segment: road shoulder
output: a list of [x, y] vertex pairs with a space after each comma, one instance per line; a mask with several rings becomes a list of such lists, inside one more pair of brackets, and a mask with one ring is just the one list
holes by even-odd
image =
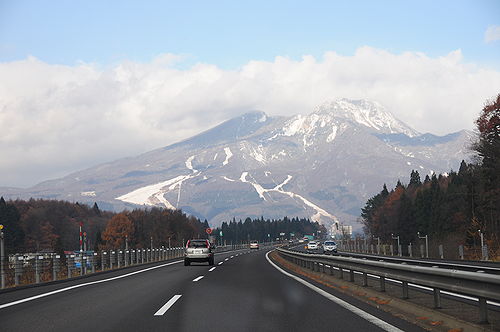
[[294, 264], [284, 259], [274, 250], [269, 256], [273, 262], [286, 271], [292, 274], [315, 284], [325, 290], [334, 290], [384, 311], [394, 316], [421, 327], [427, 330], [439, 332], [444, 331], [450, 332], [469, 331], [495, 331], [488, 326], [483, 326], [464, 321], [436, 310], [434, 310], [394, 297], [387, 293], [382, 293], [374, 289], [374, 287], [363, 287], [354, 283], [343, 280], [325, 273], [317, 272], [312, 271]]

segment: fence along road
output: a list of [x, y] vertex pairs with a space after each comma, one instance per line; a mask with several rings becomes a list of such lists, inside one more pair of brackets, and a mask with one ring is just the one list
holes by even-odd
[[381, 260], [377, 261], [351, 257], [333, 256], [305, 253], [284, 249], [278, 249], [281, 255], [301, 266], [309, 268], [315, 271], [320, 271], [320, 266], [329, 266], [329, 271], [332, 275], [334, 266], [339, 272], [339, 277], [343, 278], [344, 271], [348, 271], [349, 280], [354, 282], [354, 272], [363, 274], [363, 285], [368, 286], [368, 275], [377, 276], [380, 281], [380, 287], [383, 292], [385, 288], [385, 279], [390, 278], [400, 281], [402, 286], [402, 298], [408, 298], [409, 283], [415, 284], [432, 288], [434, 297], [434, 308], [441, 308], [441, 291], [444, 290], [478, 298], [480, 318], [480, 323], [488, 323], [488, 315], [487, 300], [500, 301], [500, 279], [497, 275], [478, 272], [461, 271], [454, 269], [444, 269], [436, 267], [428, 267], [412, 265], [404, 263], [394, 263]]
[[[62, 331], [114, 330], [127, 331], [197, 331], [201, 330], [214, 331], [254, 330], [259, 331], [320, 330], [367, 331], [424, 331], [418, 327], [371, 306], [353, 299], [342, 299], [349, 304], [343, 307], [327, 297], [341, 298], [346, 296], [320, 287], [326, 294], [321, 294], [306, 285], [282, 273], [269, 263], [265, 256], [268, 249], [254, 250], [245, 249], [217, 255], [214, 268], [205, 264], [182, 265], [180, 260], [171, 261], [169, 266], [159, 262], [146, 271], [140, 267], [93, 276], [84, 279], [20, 290], [2, 294], [0, 301], [0, 319], [2, 331], [26, 331], [39, 330]], [[5, 307], [7, 303], [73, 286], [78, 287]], [[345, 307], [357, 308], [351, 311]], [[372, 321], [365, 317], [375, 317]]]

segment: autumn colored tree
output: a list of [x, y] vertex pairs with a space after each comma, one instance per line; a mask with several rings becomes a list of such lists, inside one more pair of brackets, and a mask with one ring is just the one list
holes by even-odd
[[480, 170], [481, 176], [481, 183], [484, 187], [484, 192], [481, 198], [479, 209], [482, 214], [481, 223], [483, 228], [486, 228], [489, 233], [499, 234], [500, 230], [500, 133], [500, 93], [495, 99], [486, 103], [476, 123], [479, 134], [479, 139], [474, 147], [481, 158]]
[[128, 236], [129, 240], [133, 239], [134, 233], [134, 226], [132, 222], [125, 213], [119, 213], [112, 217], [107, 224], [105, 229], [102, 234], [102, 239], [103, 243], [101, 247], [103, 249], [116, 249], [124, 247], [126, 237]]

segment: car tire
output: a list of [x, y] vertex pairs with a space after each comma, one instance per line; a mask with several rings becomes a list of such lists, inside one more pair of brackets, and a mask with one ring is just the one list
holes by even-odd
[[184, 266], [190, 266], [190, 261], [187, 259], [185, 259], [184, 262]]

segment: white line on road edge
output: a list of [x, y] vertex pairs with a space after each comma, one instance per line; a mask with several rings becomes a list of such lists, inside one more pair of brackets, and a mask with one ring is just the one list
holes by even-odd
[[209, 272], [211, 272], [217, 268], [215, 267], [211, 267], [213, 268], [209, 269]]
[[266, 253], [266, 258], [270, 264], [274, 266], [277, 270], [301, 283], [307, 287], [318, 293], [323, 296], [348, 310], [361, 317], [375, 325], [387, 331], [392, 332], [403, 332], [402, 330], [364, 311], [347, 302], [340, 299], [312, 284], [292, 274], [285, 271], [278, 266], [273, 262], [272, 262], [268, 256], [271, 251]]
[[182, 295], [174, 295], [170, 300], [157, 311], [154, 315], [155, 316], [160, 316], [164, 315], [165, 312], [170, 309], [173, 305]]
[[222, 261], [217, 264], [220, 265], [221, 265], [225, 262]]
[[202, 279], [203, 277], [204, 279], [204, 276], [200, 276], [196, 278], [191, 281], [196, 282]]
[[73, 289], [95, 284], [106, 282], [123, 278], [144, 272], [174, 264], [184, 262], [180, 260], [148, 268], [141, 270], [136, 271], [126, 274], [106, 279], [89, 282], [67, 287], [49, 292], [37, 295], [23, 299], [0, 305], [0, 309], [1, 309], [26, 302], [45, 297], [51, 295], [67, 291]]

